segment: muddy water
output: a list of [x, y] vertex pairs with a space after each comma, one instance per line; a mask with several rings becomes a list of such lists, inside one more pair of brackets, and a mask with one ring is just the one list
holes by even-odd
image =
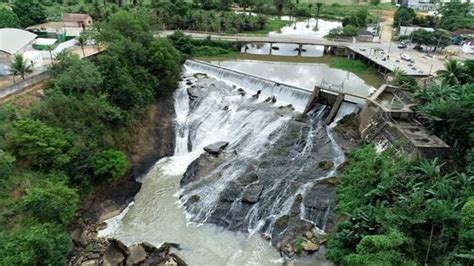
[[209, 60], [212, 64], [266, 78], [272, 80], [311, 90], [316, 86], [321, 86], [326, 87], [332, 85], [334, 89], [343, 92], [349, 93], [365, 97], [368, 96], [375, 91], [375, 87], [379, 85], [375, 76], [373, 82], [369, 82], [350, 72], [338, 69], [330, 68], [327, 64], [319, 63], [304, 63], [282, 62], [262, 61], [252, 60], [232, 59], [230, 60]]

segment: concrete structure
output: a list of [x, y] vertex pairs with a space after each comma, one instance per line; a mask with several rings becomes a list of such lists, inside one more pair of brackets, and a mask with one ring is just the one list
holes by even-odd
[[387, 85], [382, 85], [368, 100], [366, 104], [362, 109], [359, 115], [360, 119], [359, 131], [364, 140], [374, 143], [379, 151], [393, 145], [400, 151], [413, 157], [422, 157], [428, 159], [432, 159], [436, 157], [442, 158], [448, 154], [449, 150], [449, 146], [436, 136], [431, 133], [420, 123], [415, 119], [414, 112], [410, 109], [413, 105], [410, 99], [402, 89]]
[[61, 21], [64, 25], [66, 27], [72, 27], [85, 28], [88, 26], [92, 25], [93, 21], [91, 16], [87, 14], [75, 13], [65, 13], [62, 18]]
[[49, 22], [47, 23], [39, 24], [28, 27], [26, 29], [33, 32], [42, 32], [47, 34], [48, 35], [43, 37], [47, 37], [52, 38], [57, 38], [58, 35], [73, 36], [79, 36], [83, 29], [82, 27], [75, 27], [77, 26], [71, 27], [67, 26], [62, 22]]
[[0, 75], [4, 75], [8, 73], [8, 66], [12, 60], [13, 56], [16, 54], [22, 54], [27, 51], [32, 49], [32, 44], [34, 43], [37, 36], [30, 32], [18, 29], [8, 28], [0, 29]]
[[400, 26], [399, 30], [399, 34], [405, 36], [411, 35], [414, 31], [419, 30], [425, 30], [431, 32], [435, 30], [432, 28], [427, 27], [411, 26]]
[[463, 42], [461, 50], [465, 53], [470, 54], [474, 54], [474, 39], [470, 40], [467, 40]]

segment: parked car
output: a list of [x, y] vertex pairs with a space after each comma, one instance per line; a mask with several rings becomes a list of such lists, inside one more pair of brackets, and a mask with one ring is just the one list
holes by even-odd
[[411, 61], [411, 59], [407, 54], [403, 53], [400, 55], [400, 57], [401, 59], [407, 61]]
[[407, 44], [403, 42], [399, 43], [397, 47], [400, 49], [402, 49], [407, 48]]

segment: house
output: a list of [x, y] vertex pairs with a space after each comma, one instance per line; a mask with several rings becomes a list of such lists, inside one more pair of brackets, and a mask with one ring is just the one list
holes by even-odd
[[66, 28], [67, 27], [75, 27], [84, 28], [88, 26], [92, 25], [93, 21], [91, 16], [87, 14], [75, 13], [65, 13], [62, 18], [61, 20]]
[[14, 55], [17, 54], [23, 54], [30, 50], [32, 50], [32, 46], [36, 39], [37, 35], [27, 31], [19, 29], [7, 28], [2, 28], [0, 31], [0, 75], [4, 75], [8, 74], [8, 67], [10, 64]]
[[465, 53], [470, 54], [474, 54], [474, 39], [470, 39], [472, 40], [467, 40], [463, 42], [461, 50]]

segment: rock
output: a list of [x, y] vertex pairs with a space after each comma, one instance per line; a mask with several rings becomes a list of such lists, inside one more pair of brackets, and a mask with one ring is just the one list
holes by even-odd
[[192, 82], [188, 80], [186, 83], [186, 85], [190, 86], [190, 85], [194, 84]]
[[259, 199], [263, 189], [263, 185], [261, 185], [257, 183], [253, 184], [251, 184], [246, 187], [244, 191], [242, 200], [243, 202], [252, 203], [256, 203]]
[[175, 258], [169, 258], [169, 259], [163, 262], [158, 264], [158, 266], [178, 266], [178, 263], [173, 259]]
[[110, 239], [108, 240], [111, 245], [109, 245], [115, 248], [115, 249], [119, 251], [126, 256], [130, 255], [130, 252], [127, 246], [119, 240], [115, 239]]
[[195, 203], [199, 201], [200, 200], [200, 196], [196, 194], [194, 195], [192, 195], [189, 199], [188, 201], [191, 203]]
[[289, 110], [294, 111], [295, 109], [292, 104], [289, 104], [285, 106], [279, 106], [278, 109], [283, 110]]
[[147, 253], [152, 253], [158, 251], [158, 248], [154, 245], [148, 242], [142, 242], [141, 246], [142, 246]]
[[230, 110], [229, 109], [229, 106], [227, 105], [225, 106], [224, 106], [223, 110], [226, 111]]
[[177, 263], [178, 266], [187, 266], [187, 263], [182, 259], [176, 255], [174, 254], [169, 254], [170, 257], [174, 259], [173, 260]]
[[123, 264], [125, 257], [120, 250], [119, 250], [113, 245], [109, 245], [109, 247], [105, 250], [103, 258], [103, 265], [106, 266], [114, 266]]
[[242, 88], [238, 88], [237, 90], [237, 94], [243, 96], [247, 95], [246, 94], [246, 93]]
[[284, 266], [295, 266], [296, 265], [294, 261], [290, 260], [291, 261], [285, 261]]
[[99, 260], [95, 259], [93, 260], [89, 260], [85, 261], [80, 264], [82, 266], [99, 266], [100, 264]]
[[313, 238], [313, 233], [311, 231], [307, 231], [306, 233], [305, 231], [305, 237], [310, 240]]
[[240, 176], [239, 176], [238, 180], [241, 184], [242, 186], [246, 186], [258, 180], [259, 179], [257, 173], [256, 169], [255, 167], [251, 167], [249, 170]]
[[288, 243], [283, 246], [283, 250], [282, 250], [284, 254], [285, 254], [289, 257], [291, 257], [295, 255], [295, 252], [293, 246], [290, 244]]
[[258, 99], [261, 93], [261, 90], [258, 90], [256, 94], [252, 95], [252, 98]]
[[126, 263], [127, 266], [129, 265], [133, 265], [138, 264], [144, 261], [145, 260], [147, 255], [143, 246], [139, 245], [133, 245], [128, 248], [130, 252], [130, 254], [127, 258]]
[[239, 183], [232, 181], [230, 182], [229, 182], [225, 189], [221, 192], [220, 197], [221, 201], [228, 202], [233, 202], [239, 197], [243, 190]]
[[332, 185], [337, 185], [339, 181], [338, 177], [336, 176], [333, 176], [326, 178], [320, 181], [323, 183], [329, 184]]
[[205, 147], [204, 148], [205, 151], [215, 156], [217, 156], [228, 146], [229, 142], [221, 141], [214, 143], [209, 145]]
[[320, 246], [319, 243], [315, 243], [309, 240], [305, 240], [302, 244], [303, 250], [310, 252], [314, 252], [318, 250], [319, 250]]
[[200, 97], [201, 96], [199, 90], [200, 89], [198, 89], [194, 86], [187, 88], [187, 92], [190, 99], [193, 100], [194, 100]]
[[275, 103], [277, 100], [275, 96], [270, 96], [272, 97], [269, 97], [264, 101], [267, 102]]
[[282, 215], [284, 216], [280, 216], [275, 222], [275, 225], [279, 227], [286, 227], [288, 224], [289, 219], [289, 215]]
[[329, 170], [333, 168], [334, 167], [334, 163], [332, 161], [326, 160], [325, 161], [321, 161], [319, 164], [319, 167], [325, 170]]

